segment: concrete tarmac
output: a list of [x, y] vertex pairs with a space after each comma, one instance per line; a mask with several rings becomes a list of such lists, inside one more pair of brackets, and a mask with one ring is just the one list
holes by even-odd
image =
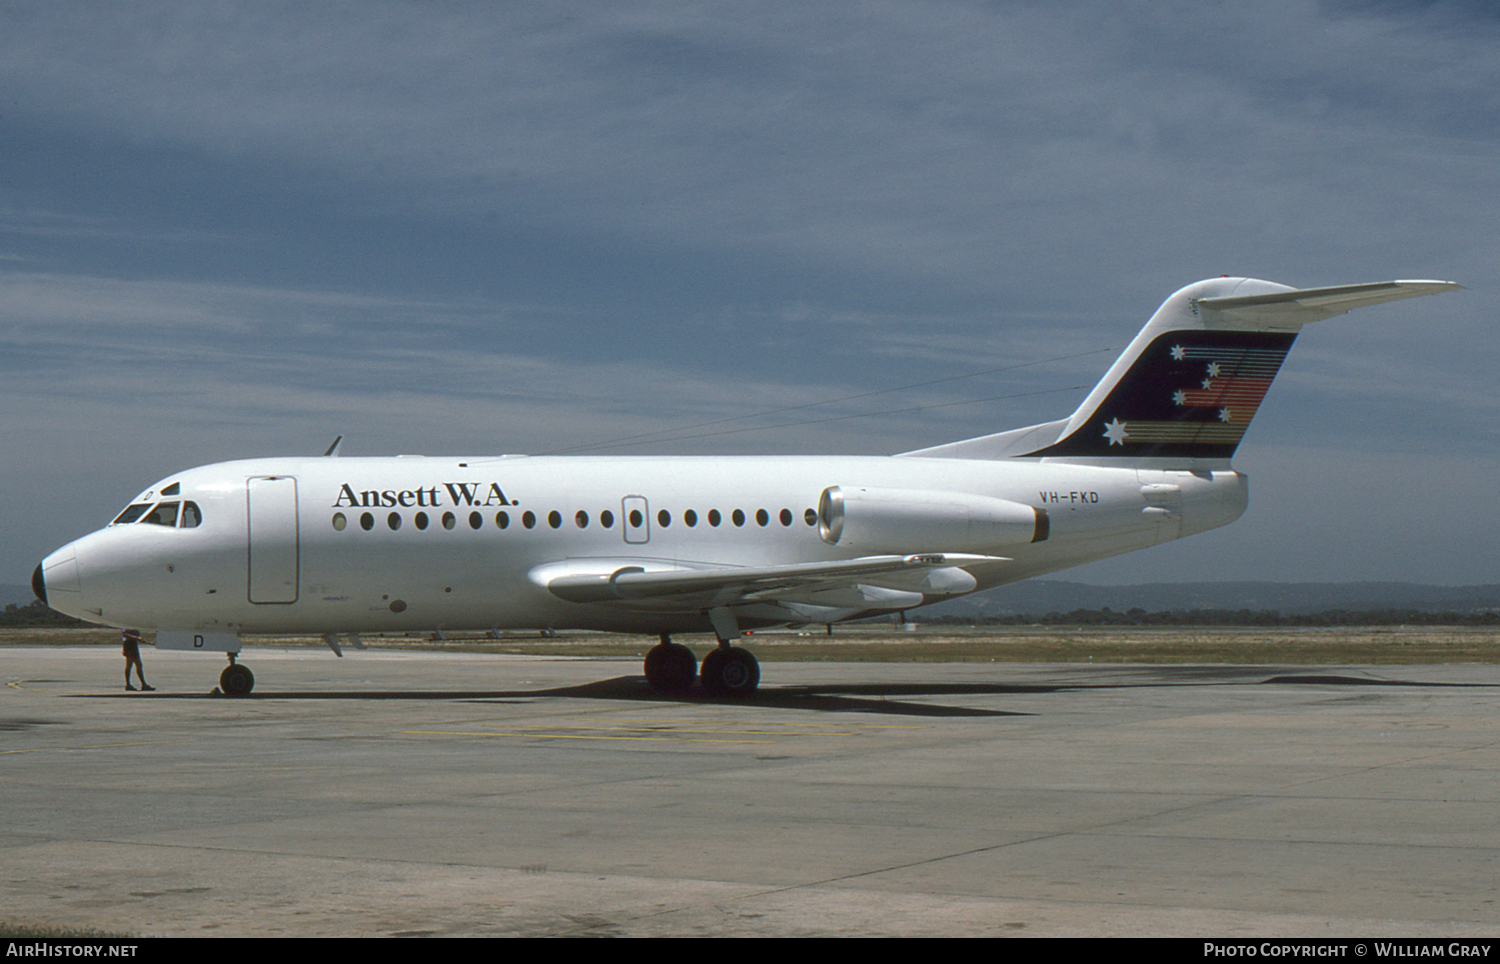
[[1500, 932], [1495, 883], [1500, 873], [1500, 666], [1329, 667], [988, 664], [765, 663], [759, 698], [738, 704], [652, 695], [634, 661], [435, 654], [248, 649], [258, 688], [247, 700], [209, 696], [222, 662], [199, 654], [144, 653], [155, 694], [123, 692], [123, 661], [114, 647], [0, 649], [0, 918], [152, 936], [517, 936], [1086, 935], [1258, 937], [1493, 936]]

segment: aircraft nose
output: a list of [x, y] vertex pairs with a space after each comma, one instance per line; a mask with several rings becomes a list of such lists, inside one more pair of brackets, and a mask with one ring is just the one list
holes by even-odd
[[77, 557], [74, 544], [69, 544], [46, 557], [32, 574], [32, 589], [49, 608], [71, 615], [76, 615], [81, 609], [82, 590]]

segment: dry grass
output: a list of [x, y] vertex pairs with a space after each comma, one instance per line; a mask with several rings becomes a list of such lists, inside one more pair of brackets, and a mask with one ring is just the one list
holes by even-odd
[[[909, 632], [890, 627], [860, 626], [837, 628], [831, 638], [822, 633], [766, 632], [744, 638], [761, 661], [1006, 662], [1214, 663], [1249, 664], [1371, 664], [1500, 663], [1500, 630], [1430, 627], [1309, 629], [1199, 628], [1188, 630], [1032, 627], [972, 630], [925, 626]], [[655, 641], [654, 637], [577, 632], [546, 639], [534, 633], [502, 633], [499, 638], [467, 633], [439, 641], [428, 637], [364, 636], [366, 643], [375, 649], [607, 657], [641, 657]], [[117, 645], [117, 636], [109, 629], [0, 630], [0, 645]], [[251, 637], [247, 646], [324, 646], [317, 637]], [[713, 644], [707, 636], [683, 636], [679, 638], [701, 654]]]

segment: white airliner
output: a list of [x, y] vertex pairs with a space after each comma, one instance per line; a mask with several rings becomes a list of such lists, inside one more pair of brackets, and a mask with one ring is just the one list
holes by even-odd
[[[172, 474], [135, 498], [110, 524], [49, 554], [32, 575], [35, 592], [52, 608], [90, 622], [155, 630], [157, 647], [228, 653], [222, 692], [247, 695], [255, 678], [236, 658], [243, 634], [319, 633], [337, 654], [340, 635], [361, 646], [358, 634], [511, 629], [586, 629], [661, 635], [645, 659], [645, 678], [658, 690], [683, 691], [697, 678], [714, 695], [754, 692], [761, 676], [754, 656], [736, 644], [744, 630], [783, 625], [818, 625], [910, 609], [1227, 525], [1247, 507], [1247, 480], [1229, 461], [1302, 325], [1364, 306], [1461, 288], [1450, 281], [1399, 281], [1301, 290], [1254, 279], [1218, 278], [1192, 284], [1169, 297], [1072, 415], [1056, 421], [887, 457], [336, 457], [278, 458], [226, 462]], [[670, 634], [708, 632], [719, 641], [701, 662]]]

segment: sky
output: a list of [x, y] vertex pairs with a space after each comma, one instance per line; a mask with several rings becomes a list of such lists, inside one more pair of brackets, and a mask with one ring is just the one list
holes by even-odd
[[1302, 287], [1409, 278], [1456, 280], [1468, 290], [1362, 310], [1305, 328], [1234, 460], [1251, 478], [1251, 509], [1233, 526], [1064, 574], [1096, 584], [1221, 579], [1495, 583], [1500, 405], [1495, 362], [1500, 285], [1500, 9], [1488, 2], [978, 2], [935, 0], [762, 4], [617, 0], [607, 3], [8, 2], [0, 6], [0, 484], [0, 583], [23, 583], [46, 552], [107, 522], [139, 490], [181, 468], [240, 457], [319, 454], [340, 434], [343, 455], [544, 453], [894, 453], [1066, 416], [1168, 294], [1205, 276], [1250, 276]]

